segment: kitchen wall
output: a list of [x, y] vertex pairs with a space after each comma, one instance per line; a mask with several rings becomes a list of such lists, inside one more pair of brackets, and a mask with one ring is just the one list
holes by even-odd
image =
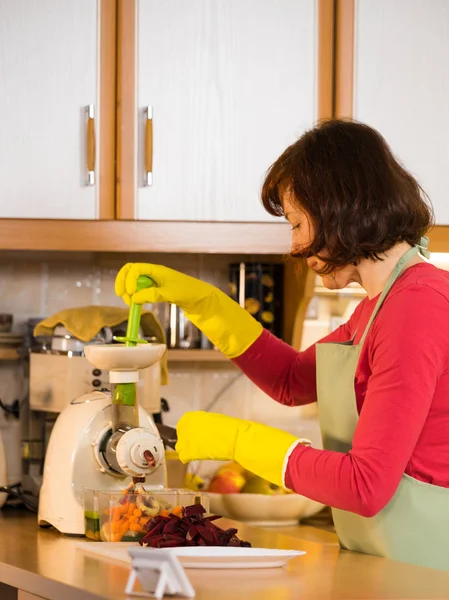
[[190, 275], [203, 278], [226, 290], [227, 282], [227, 267], [229, 263], [240, 258], [214, 255], [208, 256], [193, 254], [178, 255], [170, 254], [136, 254], [123, 256], [111, 254], [2, 252], [0, 256], [0, 311], [14, 313], [14, 329], [20, 331], [23, 327], [23, 323], [30, 317], [48, 316], [65, 308], [92, 305], [123, 306], [123, 302], [114, 294], [114, 282], [118, 269], [127, 261], [137, 261], [159, 263], [181, 270]]
[[[0, 256], [0, 313], [12, 313], [14, 317], [14, 330], [22, 332], [27, 318], [47, 316], [65, 308], [89, 305], [107, 305], [122, 306], [122, 301], [114, 294], [114, 282], [117, 271], [125, 261], [141, 261], [161, 263], [210, 282], [227, 291], [228, 267], [230, 262], [260, 260], [260, 257], [245, 256], [152, 254], [123, 256], [108, 254], [70, 253], [64, 254], [52, 253], [2, 252]], [[315, 419], [308, 419], [306, 409], [284, 407], [274, 402], [258, 389], [230, 363], [183, 363], [169, 364], [170, 382], [162, 388], [162, 396], [169, 401], [170, 411], [164, 418], [166, 423], [174, 425], [185, 410], [200, 409], [209, 409], [239, 417], [258, 420], [303, 436], [309, 433], [315, 438], [318, 430]], [[152, 308], [162, 317], [164, 306], [156, 305]], [[11, 387], [5, 386], [4, 395]], [[14, 399], [6, 397], [7, 403]]]

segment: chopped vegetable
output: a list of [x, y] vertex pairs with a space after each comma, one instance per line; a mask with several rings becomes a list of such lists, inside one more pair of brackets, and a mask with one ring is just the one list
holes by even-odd
[[86, 537], [98, 541], [100, 538], [100, 520], [99, 513], [92, 511], [84, 511], [85, 533]]
[[206, 512], [202, 505], [196, 504], [181, 508], [181, 516], [172, 512], [167, 516], [160, 514], [151, 518], [144, 528], [148, 533], [139, 541], [140, 545], [156, 548], [164, 548], [182, 546], [218, 546], [251, 547], [250, 542], [242, 541], [237, 537], [237, 529], [231, 528], [224, 530], [211, 522], [222, 517], [218, 516], [204, 516]]
[[92, 530], [92, 539], [100, 539], [104, 541], [114, 542], [125, 541], [137, 541], [147, 534], [148, 530], [146, 528], [151, 518], [160, 515], [169, 516], [170, 514], [181, 515], [182, 506], [172, 506], [167, 502], [161, 499], [157, 500], [152, 496], [136, 491], [130, 493], [131, 489], [127, 489], [118, 503], [113, 507], [104, 509], [104, 513], [108, 519], [100, 528], [98, 519], [98, 529], [96, 532], [93, 524], [88, 528], [86, 523], [86, 532]]

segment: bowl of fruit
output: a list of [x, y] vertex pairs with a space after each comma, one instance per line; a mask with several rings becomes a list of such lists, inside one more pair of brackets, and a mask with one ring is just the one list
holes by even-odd
[[202, 478], [204, 491], [206, 491], [209, 498], [211, 511], [226, 517], [258, 526], [286, 526], [297, 525], [299, 521], [317, 513], [325, 506], [308, 498], [271, 483], [246, 470], [234, 461], [216, 466], [211, 474], [207, 475], [207, 471]]

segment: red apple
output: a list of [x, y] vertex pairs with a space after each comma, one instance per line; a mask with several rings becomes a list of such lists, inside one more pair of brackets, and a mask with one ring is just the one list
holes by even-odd
[[212, 493], [228, 494], [233, 493], [239, 493], [245, 484], [246, 482], [245, 478], [239, 473], [232, 471], [228, 471], [215, 475], [209, 486], [208, 491]]

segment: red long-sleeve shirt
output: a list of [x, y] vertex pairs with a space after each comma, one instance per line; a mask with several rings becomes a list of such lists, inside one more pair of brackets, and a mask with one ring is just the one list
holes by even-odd
[[[360, 356], [354, 382], [359, 416], [351, 451], [346, 454], [297, 445], [288, 461], [285, 478], [285, 485], [300, 494], [331, 506], [370, 517], [380, 511], [393, 496], [404, 472], [416, 479], [442, 487], [449, 487], [449, 273], [427, 263], [420, 263], [407, 269], [395, 283], [371, 327]], [[265, 330], [252, 346], [234, 362], [255, 384], [280, 403], [292, 406], [316, 401], [316, 362], [315, 345], [300, 353]], [[359, 341], [377, 301], [378, 297], [361, 302], [348, 322], [321, 341], [347, 341], [355, 335], [355, 344]]]

